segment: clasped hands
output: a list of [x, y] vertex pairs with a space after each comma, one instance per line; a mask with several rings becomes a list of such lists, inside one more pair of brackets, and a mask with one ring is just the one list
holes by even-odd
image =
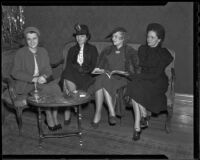
[[32, 80], [32, 82], [36, 83], [43, 84], [47, 82], [46, 78], [43, 76], [37, 76], [39, 77], [34, 77]]

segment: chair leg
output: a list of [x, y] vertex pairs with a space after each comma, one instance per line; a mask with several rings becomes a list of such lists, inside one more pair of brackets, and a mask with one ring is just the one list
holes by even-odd
[[167, 111], [168, 111], [165, 124], [165, 129], [166, 133], [171, 133], [171, 121], [173, 113], [173, 105], [169, 106], [168, 105]]
[[5, 115], [6, 113], [4, 104], [2, 103], [1, 109], [2, 113], [2, 126], [4, 124], [5, 120]]
[[17, 108], [16, 113], [17, 113], [17, 117], [19, 132], [20, 137], [22, 134], [22, 108], [18, 107]]

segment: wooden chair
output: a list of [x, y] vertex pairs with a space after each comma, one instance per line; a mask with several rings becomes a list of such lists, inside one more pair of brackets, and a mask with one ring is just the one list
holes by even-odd
[[[14, 85], [15, 82], [14, 81], [11, 77], [5, 77], [7, 78], [3, 78], [3, 82], [5, 87], [4, 91], [2, 95], [3, 104], [7, 107], [8, 107], [14, 110], [16, 114], [17, 121], [19, 130], [19, 135], [23, 134], [22, 133], [22, 114], [24, 109], [29, 108], [29, 107], [26, 102], [26, 95], [23, 95], [17, 96], [15, 92]], [[4, 118], [2, 122], [4, 122], [5, 118], [5, 113], [3, 113], [3, 116]], [[3, 105], [2, 107], [4, 107]], [[4, 110], [5, 112], [5, 109]]]
[[[19, 130], [19, 135], [22, 135], [22, 117], [23, 111], [29, 107], [26, 102], [26, 96], [28, 95], [17, 95], [15, 91], [15, 86], [14, 88], [15, 81], [10, 75], [10, 73], [12, 69], [11, 67], [14, 59], [12, 59], [12, 62], [6, 63], [5, 64], [3, 67], [3, 71], [6, 72], [2, 75], [4, 76], [4, 75], [6, 76], [2, 78], [2, 84], [3, 88], [2, 93], [2, 125], [4, 124], [5, 120], [5, 114], [6, 108], [4, 107], [7, 107], [15, 111], [16, 116]], [[51, 67], [54, 68], [60, 64], [55, 63], [57, 64], [51, 64]], [[15, 55], [13, 55], [14, 58]], [[12, 53], [14, 54], [16, 53]]]
[[167, 101], [167, 115], [165, 123], [165, 129], [167, 133], [170, 133], [171, 131], [171, 121], [173, 114], [174, 103], [175, 97], [175, 66], [174, 68], [175, 60], [175, 52], [172, 50], [168, 49], [171, 54], [173, 58], [173, 61], [167, 66], [165, 70], [165, 74], [167, 75], [169, 82], [168, 89], [166, 93]]

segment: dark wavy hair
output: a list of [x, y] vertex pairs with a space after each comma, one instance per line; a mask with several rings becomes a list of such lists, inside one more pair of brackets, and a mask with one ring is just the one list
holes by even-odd
[[161, 24], [157, 23], [152, 23], [148, 24], [146, 31], [147, 35], [149, 31], [152, 31], [156, 32], [158, 38], [161, 39], [161, 43], [160, 41], [161, 44], [164, 40], [165, 36], [165, 30], [163, 26]]

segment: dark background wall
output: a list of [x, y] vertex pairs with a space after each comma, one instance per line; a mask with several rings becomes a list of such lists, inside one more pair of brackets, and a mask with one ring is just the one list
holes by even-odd
[[[74, 41], [72, 35], [74, 31], [73, 27], [75, 23], [80, 23], [88, 25], [89, 28], [92, 35], [92, 41], [105, 41], [104, 37], [116, 26], [122, 26], [126, 28], [129, 33], [130, 37], [129, 41], [135, 43], [145, 43], [145, 30], [147, 25], [152, 22], [157, 22], [163, 24], [166, 30], [166, 37], [163, 46], [172, 49], [176, 52], [175, 71], [176, 69], [176, 93], [180, 93], [193, 94], [193, 2], [171, 2], [164, 6], [26, 6], [25, 9], [26, 26], [35, 26], [39, 28], [41, 32], [41, 43], [45, 46], [49, 53], [51, 63], [57, 62], [62, 56], [61, 50], [65, 42]], [[59, 76], [60, 72], [56, 71], [54, 75]]]

